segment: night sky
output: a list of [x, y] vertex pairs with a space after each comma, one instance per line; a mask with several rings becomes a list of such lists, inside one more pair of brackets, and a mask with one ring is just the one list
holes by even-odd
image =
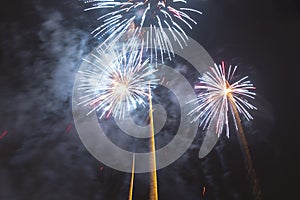
[[[0, 13], [0, 112], [0, 200], [86, 200], [127, 199], [130, 174], [117, 171], [105, 166], [93, 157], [84, 147], [77, 134], [72, 115], [72, 93], [75, 77], [84, 57], [98, 45], [98, 41], [89, 33], [98, 25], [96, 12], [83, 12], [84, 4], [76, 0], [68, 0], [62, 1], [30, 0], [22, 1], [13, 0], [1, 2]], [[298, 126], [299, 114], [299, 89], [297, 89], [300, 45], [300, 3], [296, 0], [189, 0], [189, 6], [202, 11], [203, 15], [197, 17], [198, 25], [187, 34], [199, 42], [217, 63], [223, 60], [227, 63], [240, 66], [240, 73], [248, 75], [257, 88], [257, 98], [256, 105], [259, 109], [253, 113], [255, 120], [243, 123], [254, 165], [263, 193], [264, 199], [296, 199], [299, 194], [300, 167], [298, 159], [299, 135]], [[169, 166], [158, 171], [159, 200], [180, 199], [193, 200], [208, 199], [212, 200], [253, 199], [238, 140], [235, 131], [231, 131], [231, 138], [221, 136], [213, 151], [203, 159], [198, 158], [199, 147], [203, 139], [203, 131], [199, 130], [197, 137], [187, 152], [179, 159]], [[147, 200], [149, 195], [149, 174], [137, 174], [135, 179], [134, 200]], [[175, 120], [170, 122], [166, 130], [173, 131], [172, 123], [177, 124]], [[127, 141], [119, 141], [121, 145]]]

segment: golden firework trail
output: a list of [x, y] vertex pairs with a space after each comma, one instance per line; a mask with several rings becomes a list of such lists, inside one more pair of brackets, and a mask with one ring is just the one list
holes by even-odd
[[135, 167], [135, 154], [133, 154], [132, 167], [131, 178], [129, 191], [129, 195], [128, 200], [132, 200], [133, 192], [134, 181]]
[[234, 98], [233, 98], [231, 93], [228, 93], [227, 95], [230, 103], [232, 107], [236, 120], [238, 128], [237, 131], [237, 135], [240, 143], [241, 149], [243, 153], [245, 159], [245, 163], [247, 171], [248, 174], [251, 179], [252, 185], [252, 191], [253, 195], [256, 200], [261, 200], [262, 198], [262, 192], [261, 192], [257, 176], [253, 166], [253, 163], [251, 157], [250, 151], [248, 147], [248, 143], [245, 136], [243, 129], [238, 111], [235, 105]]
[[150, 144], [150, 149], [151, 153], [150, 162], [151, 175], [150, 180], [150, 200], [158, 200], [158, 191], [157, 183], [156, 164], [156, 158], [155, 151], [156, 153], [155, 146], [154, 127], [153, 117], [152, 98], [150, 86], [149, 84], [149, 110], [150, 128], [151, 139]]

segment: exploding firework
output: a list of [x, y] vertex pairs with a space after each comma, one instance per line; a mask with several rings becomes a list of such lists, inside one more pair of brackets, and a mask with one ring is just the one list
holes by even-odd
[[247, 76], [244, 77], [235, 82], [231, 83], [234, 74], [237, 68], [237, 65], [232, 69], [230, 65], [228, 71], [226, 74], [224, 61], [219, 65], [215, 65], [211, 69], [212, 73], [208, 72], [198, 79], [200, 79], [199, 84], [195, 86], [195, 89], [203, 90], [193, 102], [199, 105], [188, 114], [191, 115], [197, 114], [193, 121], [200, 118], [201, 120], [200, 124], [205, 127], [212, 126], [216, 126], [216, 132], [218, 136], [222, 133], [224, 125], [226, 128], [226, 134], [229, 138], [229, 134], [228, 113], [230, 109], [236, 129], [242, 152], [244, 156], [246, 168], [252, 183], [254, 199], [261, 199], [262, 195], [256, 174], [253, 165], [248, 145], [241, 122], [240, 115], [241, 113], [247, 120], [254, 119], [246, 109], [258, 109], [248, 102], [246, 98], [254, 99], [256, 94], [250, 90], [256, 89], [250, 81], [249, 81]]
[[83, 74], [79, 88], [79, 90], [83, 90], [84, 94], [80, 99], [81, 101], [78, 105], [90, 106], [91, 108], [87, 115], [95, 111], [100, 113], [100, 119], [104, 116], [108, 117], [111, 115], [118, 118], [124, 118], [129, 113], [141, 105], [145, 106], [149, 95], [149, 86], [154, 87], [158, 81], [155, 77], [156, 68], [149, 64], [149, 59], [143, 59], [143, 50], [138, 49], [138, 43], [131, 42], [120, 45], [120, 48], [115, 47], [101, 54], [98, 52], [93, 55], [94, 60], [84, 60], [90, 65], [90, 69], [78, 72]]
[[[162, 61], [164, 57], [163, 54], [166, 53], [171, 60], [171, 55], [174, 55], [171, 39], [179, 44], [182, 49], [184, 44], [187, 45], [188, 36], [184, 30], [185, 29], [179, 25], [183, 24], [192, 30], [192, 24], [198, 24], [195, 20], [190, 17], [187, 13], [192, 12], [202, 14], [200, 11], [190, 8], [185, 7], [187, 0], [90, 0], [84, 2], [91, 6], [85, 9], [85, 11], [99, 9], [109, 10], [107, 13], [97, 18], [104, 23], [91, 32], [96, 37], [105, 38], [103, 45], [108, 46], [112, 44], [123, 36], [133, 36], [139, 37], [146, 41], [146, 49], [155, 49], [156, 54], [160, 52]], [[143, 27], [150, 27], [146, 31]], [[157, 49], [164, 49], [160, 51]]]
[[195, 121], [200, 118], [201, 119], [200, 126], [204, 126], [204, 129], [211, 125], [214, 120], [216, 121], [216, 131], [219, 136], [222, 133], [224, 125], [226, 126], [226, 134], [229, 138], [229, 129], [228, 116], [229, 110], [233, 117], [233, 119], [236, 129], [238, 129], [236, 117], [234, 113], [235, 107], [239, 113], [240, 113], [248, 120], [252, 119], [251, 115], [248, 111], [248, 109], [258, 109], [254, 106], [245, 99], [248, 98], [255, 99], [255, 93], [251, 91], [255, 89], [252, 83], [246, 79], [249, 77], [244, 77], [237, 81], [231, 84], [233, 76], [236, 70], [237, 66], [233, 67], [233, 71], [230, 65], [227, 74], [225, 71], [225, 66], [223, 61], [220, 66], [216, 64], [211, 69], [212, 73], [208, 72], [199, 78], [199, 84], [195, 85], [195, 89], [202, 90], [195, 100], [191, 101], [199, 105], [191, 111], [188, 115], [196, 115], [193, 121]]

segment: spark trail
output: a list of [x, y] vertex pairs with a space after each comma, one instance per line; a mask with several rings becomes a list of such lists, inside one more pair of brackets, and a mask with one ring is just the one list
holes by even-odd
[[0, 135], [0, 139], [4, 138], [7, 134], [9, 132], [6, 130]]
[[133, 194], [134, 179], [135, 169], [135, 154], [133, 154], [132, 165], [131, 179], [130, 182], [129, 195], [128, 200], [132, 200]]

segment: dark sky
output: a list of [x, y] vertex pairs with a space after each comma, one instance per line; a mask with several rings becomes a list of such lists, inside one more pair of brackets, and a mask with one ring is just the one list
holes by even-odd
[[[81, 2], [74, 0], [59, 1], [33, 0], [21, 1], [13, 0], [1, 3], [0, 12], [0, 112], [0, 157], [0, 199], [6, 200], [67, 199], [77, 200], [127, 199], [130, 175], [106, 167], [91, 156], [82, 144], [76, 132], [72, 116], [71, 99], [74, 79], [83, 57], [89, 53], [98, 43], [89, 33], [97, 26], [94, 14], [83, 12], [84, 7]], [[189, 0], [191, 7], [201, 10], [204, 14], [197, 18], [198, 24], [193, 30], [188, 32], [189, 36], [197, 40], [208, 52], [217, 63], [224, 59], [229, 64], [237, 64], [243, 68], [242, 72], [247, 73], [257, 88], [257, 104], [260, 109], [254, 114], [255, 120], [244, 123], [246, 133], [254, 165], [265, 199], [295, 199], [298, 194], [299, 168], [299, 135], [298, 126], [299, 112], [298, 99], [300, 90], [297, 89], [300, 45], [300, 3], [296, 0], [279, 1], [275, 0]], [[230, 138], [222, 137], [213, 151], [205, 158], [201, 160], [197, 157], [200, 144], [203, 138], [200, 133], [190, 149], [176, 162], [164, 169], [158, 171], [159, 196], [161, 200], [176, 199], [196, 200], [201, 199], [252, 199], [251, 194], [238, 141], [233, 131]], [[140, 200], [148, 199], [149, 174], [137, 174], [135, 183], [134, 198]], [[206, 187], [206, 194], [202, 195], [203, 187]]]

